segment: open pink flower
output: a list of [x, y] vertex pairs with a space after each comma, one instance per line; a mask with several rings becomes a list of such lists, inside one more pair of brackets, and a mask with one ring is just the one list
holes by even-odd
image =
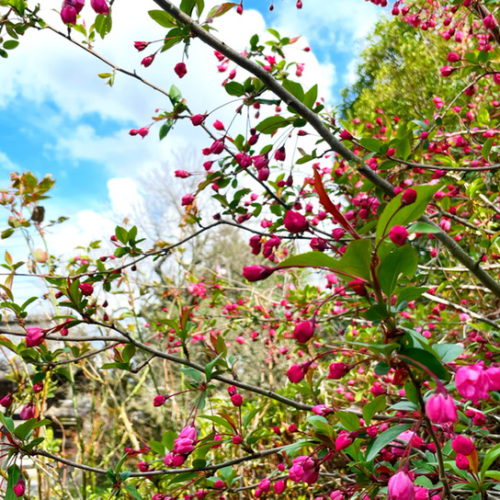
[[289, 478], [296, 483], [300, 482], [304, 482], [308, 484], [313, 484], [318, 480], [319, 474], [319, 469], [314, 459], [308, 456], [299, 456], [293, 460], [293, 464], [289, 471]]
[[457, 409], [454, 401], [448, 394], [436, 393], [429, 397], [425, 406], [425, 410], [428, 417], [433, 423], [440, 424], [453, 424], [457, 419]]
[[28, 327], [26, 330], [26, 347], [35, 347], [43, 343], [45, 336], [46, 331], [38, 327]]
[[488, 397], [489, 382], [483, 366], [480, 363], [459, 368], [455, 374], [455, 385], [460, 395], [476, 404], [481, 399], [487, 399]]

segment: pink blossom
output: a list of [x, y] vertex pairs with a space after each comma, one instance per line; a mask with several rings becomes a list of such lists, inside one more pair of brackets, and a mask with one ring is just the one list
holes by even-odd
[[473, 442], [468, 438], [464, 436], [459, 435], [453, 439], [452, 444], [452, 449], [457, 453], [467, 456], [473, 453], [475, 446]]
[[469, 470], [470, 467], [468, 459], [465, 455], [458, 453], [457, 454], [455, 460], [456, 465], [459, 469], [464, 470]]
[[243, 397], [238, 393], [237, 393], [230, 396], [231, 401], [234, 406], [239, 407], [243, 404]]
[[305, 376], [307, 369], [302, 365], [297, 364], [293, 364], [287, 371], [286, 374], [291, 383], [299, 383]]
[[22, 477], [17, 482], [13, 487], [13, 491], [16, 496], [18, 498], [23, 496], [25, 492], [25, 483]]
[[193, 125], [196, 126], [201, 125], [204, 121], [207, 115], [201, 114], [191, 115], [190, 119]]
[[286, 484], [285, 480], [277, 480], [273, 485], [273, 489], [275, 493], [279, 495], [280, 494], [286, 489]]
[[177, 75], [179, 78], [183, 78], [187, 73], [187, 68], [185, 63], [183, 62], [178, 62], [174, 67], [174, 71]]
[[186, 194], [181, 198], [181, 205], [184, 206], [188, 206], [193, 204], [195, 199], [195, 196], [192, 194], [188, 194], [190, 193]]
[[167, 396], [161, 395], [156, 395], [153, 400], [153, 404], [155, 407], [162, 406], [167, 400], [168, 399]]
[[318, 480], [319, 474], [319, 470], [316, 463], [312, 457], [306, 456], [299, 456], [293, 460], [293, 464], [289, 471], [289, 478], [296, 483], [300, 482], [304, 482], [308, 484], [313, 484]]
[[447, 77], [451, 75], [457, 68], [452, 67], [447, 65], [440, 68], [440, 72], [443, 77]]
[[414, 500], [415, 496], [414, 490], [414, 486], [411, 480], [406, 472], [400, 471], [389, 479], [388, 486], [388, 500]]
[[175, 177], [180, 178], [187, 178], [191, 176], [191, 173], [187, 171], [183, 170], [175, 170], [174, 173]]
[[327, 377], [327, 378], [332, 379], [339, 379], [346, 375], [350, 370], [351, 366], [346, 364], [342, 362], [337, 362], [335, 363], [331, 363], [329, 367], [329, 373]]
[[220, 120], [216, 120], [213, 124], [214, 128], [217, 130], [221, 131], [225, 129], [224, 125]]
[[338, 436], [335, 441], [335, 447], [336, 451], [340, 451], [346, 448], [352, 444], [353, 440], [347, 432], [341, 432]]
[[278, 161], [284, 161], [286, 158], [286, 151], [284, 145], [277, 150], [275, 151], [274, 158]]
[[292, 210], [288, 210], [285, 215], [283, 222], [285, 227], [289, 232], [294, 233], [300, 233], [306, 230], [308, 226], [307, 220], [305, 216], [297, 212]]
[[149, 44], [149, 42], [143, 41], [135, 41], [134, 43], [134, 47], [136, 50], [141, 51], [145, 50], [145, 48], [147, 48]]
[[96, 13], [105, 15], [109, 14], [109, 7], [106, 1], [107, 0], [91, 0], [91, 5], [92, 7]]
[[177, 454], [186, 455], [192, 452], [195, 448], [193, 440], [186, 438], [182, 438], [178, 437], [175, 441], [174, 447], [173, 448], [173, 452]]
[[475, 365], [466, 366], [459, 368], [455, 374], [455, 385], [460, 395], [476, 404], [481, 399], [487, 399], [488, 397], [489, 382], [482, 364], [473, 364]]
[[26, 330], [26, 347], [35, 347], [43, 343], [46, 331], [40, 328], [36, 327], [28, 327]]
[[29, 403], [22, 408], [19, 414], [20, 419], [23, 420], [28, 420], [35, 417], [35, 407], [33, 403]]
[[294, 330], [293, 336], [296, 341], [301, 343], [305, 343], [313, 337], [315, 328], [314, 322], [310, 321], [304, 321], [297, 324]]
[[253, 282], [259, 281], [267, 278], [274, 272], [274, 268], [267, 266], [254, 265], [252, 266], [245, 266], [243, 269], [243, 275], [248, 281]]
[[392, 242], [397, 245], [401, 246], [405, 244], [407, 240], [409, 234], [407, 230], [404, 226], [397, 225], [392, 227], [389, 233], [389, 237]]
[[457, 409], [454, 400], [446, 394], [436, 393], [431, 396], [427, 401], [425, 407], [426, 413], [428, 417], [433, 423], [442, 424], [454, 423], [457, 419]]
[[401, 196], [401, 205], [406, 206], [412, 204], [416, 201], [417, 197], [417, 192], [414, 188], [409, 188], [404, 191]]
[[77, 18], [77, 12], [75, 8], [69, 5], [65, 5], [61, 10], [60, 15], [63, 22], [63, 23], [68, 24], [76, 24]]
[[10, 407], [13, 401], [13, 395], [10, 393], [0, 398], [0, 405], [6, 408]]
[[500, 366], [495, 366], [497, 367], [491, 367], [485, 370], [485, 375], [487, 379], [488, 383], [488, 390], [491, 391], [500, 391]]
[[81, 283], [79, 286], [80, 291], [81, 291], [84, 296], [91, 296], [94, 290], [93, 285], [89, 283]]
[[497, 26], [497, 22], [496, 19], [493, 14], [489, 13], [486, 17], [483, 18], [483, 24], [487, 29], [492, 30]]
[[344, 140], [352, 140], [353, 138], [352, 134], [348, 131], [344, 129], [345, 130], [342, 130], [340, 134], [340, 138]]
[[143, 65], [145, 67], [149, 67], [153, 62], [155, 58], [156, 54], [151, 54], [151, 55], [144, 57], [141, 61], [141, 65]]

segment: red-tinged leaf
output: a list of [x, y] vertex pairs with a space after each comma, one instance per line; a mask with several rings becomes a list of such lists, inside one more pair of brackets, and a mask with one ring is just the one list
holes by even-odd
[[226, 2], [219, 5], [214, 6], [209, 12], [207, 18], [207, 22], [213, 19], [213, 18], [221, 16], [234, 7], [235, 7], [239, 4], [232, 2]]
[[315, 181], [314, 184], [317, 192], [319, 196], [320, 202], [325, 209], [333, 216], [334, 220], [338, 223], [356, 239], [360, 238], [354, 229], [345, 218], [341, 212], [337, 208], [330, 199], [323, 185], [322, 181], [321, 176], [316, 168], [314, 168], [314, 177]]

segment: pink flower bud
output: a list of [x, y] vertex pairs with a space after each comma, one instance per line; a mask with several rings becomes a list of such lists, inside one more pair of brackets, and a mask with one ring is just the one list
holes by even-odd
[[307, 370], [305, 370], [303, 365], [294, 364], [287, 370], [286, 374], [291, 383], [299, 383], [305, 376]]
[[191, 176], [191, 173], [187, 171], [183, 170], [175, 170], [174, 173], [175, 177], [180, 178], [187, 178]]
[[79, 286], [80, 291], [81, 291], [84, 296], [89, 296], [93, 293], [94, 289], [92, 284], [88, 283], [81, 283]]
[[460, 55], [455, 52], [450, 52], [449, 54], [448, 52], [447, 59], [448, 61], [453, 63], [454, 62], [458, 62], [460, 59]]
[[29, 403], [22, 408], [19, 414], [20, 419], [23, 420], [28, 420], [35, 417], [35, 407], [33, 403]]
[[91, 0], [91, 5], [92, 7], [96, 13], [105, 15], [109, 14], [109, 7], [106, 1], [107, 0]]
[[401, 205], [405, 206], [408, 205], [413, 204], [416, 200], [417, 196], [417, 192], [414, 188], [409, 188], [404, 191], [401, 196]]
[[243, 441], [243, 438], [239, 435], [236, 435], [232, 436], [232, 443], [236, 445], [240, 445]]
[[162, 395], [156, 395], [153, 400], [153, 405], [156, 407], [161, 406], [166, 402], [168, 398], [166, 396]]
[[406, 472], [400, 471], [389, 479], [388, 486], [388, 495], [389, 500], [414, 500], [414, 487], [412, 482]]
[[28, 327], [26, 330], [26, 347], [35, 347], [43, 343], [45, 334], [45, 330], [37, 327]]
[[460, 395], [476, 404], [481, 399], [488, 399], [489, 380], [482, 365], [477, 364], [469, 366], [460, 367], [455, 374], [455, 386]]
[[245, 266], [243, 269], [243, 275], [248, 281], [253, 282], [259, 281], [267, 278], [273, 273], [275, 269], [269, 266], [252, 265], [254, 266]]
[[348, 447], [352, 444], [353, 440], [347, 432], [341, 432], [338, 436], [335, 441], [335, 447], [336, 451], [340, 451]]
[[137, 134], [141, 136], [143, 138], [149, 134], [149, 128], [147, 127], [143, 127], [137, 130]]
[[213, 124], [214, 128], [219, 131], [223, 131], [225, 129], [224, 125], [220, 120], [216, 120]]
[[500, 391], [500, 366], [495, 367], [491, 367], [485, 370], [484, 372], [488, 382], [488, 391]]
[[351, 366], [341, 362], [338, 362], [330, 364], [329, 369], [329, 373], [327, 378], [332, 379], [339, 379], [346, 375], [350, 370]]
[[238, 393], [237, 393], [230, 396], [231, 401], [234, 406], [239, 407], [243, 404], [243, 397]]
[[229, 394], [231, 396], [237, 393], [237, 388], [233, 385], [232, 385], [227, 388], [228, 395]]
[[18, 498], [23, 496], [25, 492], [25, 484], [23, 479], [21, 477], [13, 487], [13, 491], [14, 493]]
[[312, 321], [304, 321], [298, 324], [297, 324], [294, 330], [293, 336], [296, 341], [301, 343], [305, 343], [312, 338], [314, 334], [315, 326]]
[[143, 65], [145, 67], [149, 67], [153, 62], [155, 58], [156, 54], [151, 54], [151, 55], [144, 57], [141, 61], [141, 65]]
[[282, 146], [275, 152], [274, 157], [277, 161], [284, 161], [286, 158], [286, 151], [284, 146]]
[[279, 494], [283, 493], [286, 488], [286, 484], [285, 480], [277, 480], [273, 485], [273, 489], [275, 493], [279, 495]]
[[185, 63], [184, 62], [180, 62], [175, 65], [174, 70], [177, 75], [179, 78], [183, 78], [187, 73], [187, 68]]
[[483, 19], [483, 23], [484, 27], [490, 30], [494, 30], [497, 25], [497, 22], [494, 16], [490, 13], [485, 17]]
[[135, 41], [134, 43], [134, 47], [139, 51], [142, 51], [149, 46], [149, 42], [143, 41]]
[[365, 296], [369, 295], [365, 287], [365, 282], [361, 279], [357, 278], [357, 279], [350, 281], [347, 285], [351, 288], [352, 288], [354, 292], [361, 296]]
[[13, 401], [13, 395], [9, 393], [1, 398], [0, 399], [0, 405], [6, 408], [10, 407]]
[[194, 126], [198, 126], [202, 124], [204, 121], [207, 115], [201, 114], [195, 114], [197, 115], [192, 115], [190, 118], [191, 121]]
[[391, 241], [397, 245], [401, 246], [405, 244], [407, 240], [409, 234], [407, 230], [404, 226], [397, 225], [392, 227], [389, 233], [389, 237]]
[[465, 455], [459, 453], [456, 455], [455, 462], [457, 467], [462, 470], [469, 470], [470, 467], [468, 459]]
[[67, 5], [62, 8], [60, 13], [61, 19], [65, 24], [76, 24], [77, 18], [77, 12], [75, 8], [69, 5]]
[[222, 489], [226, 487], [226, 483], [224, 481], [219, 479], [214, 482], [214, 488], [218, 489]]
[[449, 66], [444, 66], [440, 68], [440, 72], [443, 77], [447, 77], [451, 75], [457, 68], [456, 68]]
[[442, 424], [454, 423], [457, 419], [457, 409], [454, 400], [446, 394], [436, 393], [429, 397], [425, 406], [425, 410], [428, 417], [433, 423]]
[[210, 153], [215, 154], [221, 154], [224, 149], [224, 140], [217, 139], [214, 142], [210, 147]]
[[475, 445], [470, 439], [464, 436], [457, 436], [452, 442], [452, 449], [457, 453], [467, 456], [473, 453], [475, 449]]
[[348, 131], [344, 129], [345, 130], [342, 130], [340, 134], [340, 138], [344, 140], [352, 140], [353, 138], [352, 134]]
[[192, 194], [185, 194], [181, 199], [181, 205], [184, 206], [188, 206], [193, 204], [195, 199], [195, 196]]
[[299, 456], [293, 460], [293, 464], [289, 471], [289, 478], [296, 483], [300, 482], [304, 482], [308, 484], [313, 484], [318, 480], [319, 474], [319, 470], [316, 463], [312, 457], [306, 456]]
[[294, 233], [300, 233], [306, 230], [308, 226], [307, 220], [305, 216], [295, 211], [288, 210], [285, 215], [283, 222], [285, 227], [289, 232]]

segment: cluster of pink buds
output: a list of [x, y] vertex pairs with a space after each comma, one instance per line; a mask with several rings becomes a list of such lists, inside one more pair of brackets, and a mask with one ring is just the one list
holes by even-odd
[[236, 387], [234, 386], [229, 386], [227, 389], [229, 395], [232, 403], [234, 406], [239, 407], [243, 404], [243, 399], [242, 395], [238, 392]]
[[296, 483], [300, 482], [304, 482], [308, 484], [313, 484], [318, 480], [319, 474], [319, 466], [316, 460], [309, 456], [299, 456], [293, 460], [293, 464], [289, 470], [289, 478]]
[[172, 467], [178, 467], [184, 464], [187, 458], [195, 448], [197, 440], [197, 432], [195, 428], [188, 425], [182, 429], [177, 438], [175, 439], [173, 449], [164, 457], [163, 461], [166, 466]]
[[[80, 13], [84, 6], [86, 0], [64, 0], [62, 6], [60, 14], [62, 21], [66, 24], [76, 24], [78, 14]], [[91, 6], [96, 13], [105, 15], [109, 14], [109, 7], [106, 0], [91, 0]]]

